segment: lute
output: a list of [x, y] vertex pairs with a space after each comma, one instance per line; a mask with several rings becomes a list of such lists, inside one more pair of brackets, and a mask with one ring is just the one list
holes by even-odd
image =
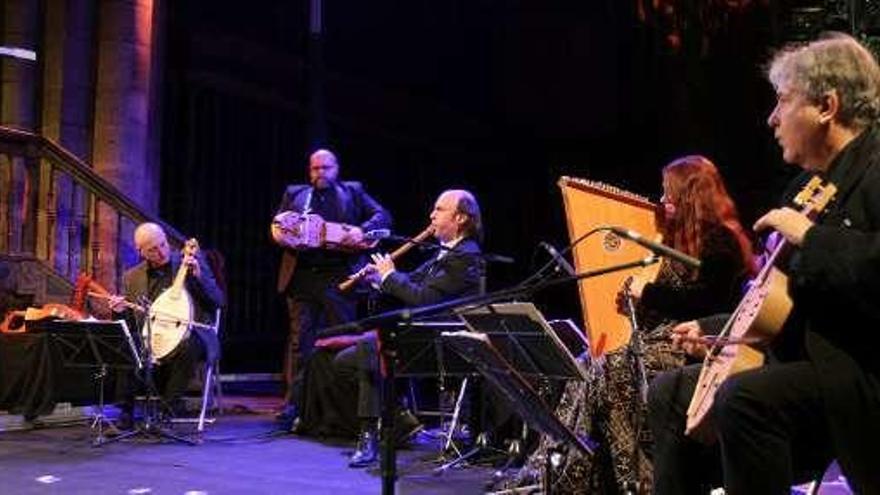
[[[686, 434], [708, 443], [714, 440], [714, 431], [710, 413], [717, 390], [726, 379], [735, 374], [762, 366], [765, 362], [762, 347], [770, 343], [781, 330], [793, 307], [793, 303], [788, 293], [788, 277], [774, 265], [787, 256], [789, 246], [783, 237], [772, 251], [761, 270], [750, 283], [746, 293], [707, 352], [695, 391], [687, 411]], [[813, 220], [824, 210], [836, 193], [836, 187], [830, 183], [824, 185], [819, 177], [813, 177], [794, 199], [793, 203], [800, 208], [800, 212]], [[746, 345], [758, 341], [760, 345]]]

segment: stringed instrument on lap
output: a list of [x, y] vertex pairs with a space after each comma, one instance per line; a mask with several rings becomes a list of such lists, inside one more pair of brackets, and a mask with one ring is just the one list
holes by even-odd
[[108, 291], [86, 274], [82, 273], [77, 278], [74, 288], [71, 305], [56, 303], [47, 303], [40, 307], [30, 307], [24, 310], [14, 310], [9, 312], [0, 324], [0, 333], [18, 333], [26, 331], [26, 322], [48, 319], [58, 319], [76, 321], [84, 320], [89, 315], [86, 306], [86, 298], [95, 292], [110, 295]]
[[[185, 288], [185, 282], [189, 267], [185, 264], [182, 257], [181, 262], [171, 286], [164, 291], [153, 301], [148, 310], [148, 315], [141, 332], [145, 339], [149, 340], [151, 348], [153, 362], [159, 362], [167, 356], [171, 355], [180, 344], [189, 337], [190, 329], [193, 325], [194, 310], [191, 296]], [[195, 256], [199, 248], [198, 243], [194, 238], [185, 242], [183, 250], [183, 256], [190, 255]]]
[[29, 307], [24, 310], [15, 310], [9, 311], [4, 319], [0, 324], [0, 333], [18, 333], [25, 332], [27, 322], [48, 319], [56, 319], [78, 321], [84, 319], [85, 315], [81, 312], [67, 305], [58, 303], [48, 303], [40, 307]]
[[[726, 379], [735, 374], [760, 367], [764, 364], [764, 354], [760, 347], [746, 344], [758, 341], [765, 347], [780, 332], [792, 309], [793, 303], [788, 293], [788, 277], [775, 266], [789, 251], [787, 242], [783, 238], [771, 252], [761, 270], [750, 283], [748, 290], [707, 352], [695, 391], [687, 411], [686, 434], [707, 443], [714, 440], [714, 431], [710, 413], [717, 390]], [[835, 196], [836, 188], [832, 183], [823, 184], [819, 177], [813, 177], [794, 199], [794, 204], [800, 208], [800, 212], [811, 219], [815, 219]]]

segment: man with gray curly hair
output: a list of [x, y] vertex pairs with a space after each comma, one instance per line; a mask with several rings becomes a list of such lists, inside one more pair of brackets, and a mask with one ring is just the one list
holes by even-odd
[[[774, 57], [768, 69], [768, 78], [776, 90], [778, 102], [768, 121], [783, 151], [783, 158], [788, 163], [798, 164], [807, 170], [825, 172], [831, 167], [833, 158], [842, 150], [846, 143], [874, 123], [880, 115], [880, 70], [872, 54], [855, 40], [847, 35], [835, 34], [827, 38], [810, 44], [781, 51]], [[830, 103], [834, 105], [834, 115], [828, 113]], [[813, 120], [820, 125], [805, 129]], [[783, 118], [790, 115], [794, 118]]]
[[[833, 34], [820, 40], [782, 50], [772, 59], [767, 74], [776, 91], [777, 103], [768, 119], [785, 161], [804, 169], [788, 188], [783, 205], [768, 212], [754, 224], [757, 231], [777, 231], [793, 249], [790, 258], [776, 266], [788, 275], [788, 291], [794, 306], [779, 336], [768, 350], [768, 365], [733, 375], [721, 384], [710, 413], [718, 441], [714, 456], [720, 454], [724, 488], [728, 494], [789, 493], [792, 484], [815, 476], [836, 458], [855, 493], [880, 493], [880, 474], [872, 453], [880, 443], [880, 361], [874, 353], [880, 343], [880, 163], [880, 68], [870, 52], [849, 35]], [[693, 493], [718, 480], [706, 480], [707, 448], [684, 436], [685, 412], [696, 385], [699, 366], [669, 372], [653, 381], [649, 395], [649, 420], [655, 436], [655, 493]], [[789, 201], [815, 175], [837, 187], [833, 201], [815, 218], [807, 217]], [[683, 324], [676, 330], [691, 337], [714, 333], [727, 319], [714, 317]], [[690, 355], [703, 356], [707, 349], [690, 338], [677, 341]]]

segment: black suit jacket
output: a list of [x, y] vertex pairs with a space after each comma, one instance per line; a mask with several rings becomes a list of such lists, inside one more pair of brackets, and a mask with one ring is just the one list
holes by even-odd
[[[344, 181], [335, 183], [340, 213], [339, 218], [326, 218], [325, 220], [359, 226], [364, 232], [377, 229], [390, 228], [391, 224], [391, 216], [381, 205], [365, 192], [361, 183]], [[287, 211], [303, 212], [311, 186], [306, 183], [287, 186], [276, 214]], [[278, 293], [286, 291], [294, 274], [297, 258], [297, 252], [287, 248], [282, 255], [277, 282]], [[353, 271], [361, 256], [352, 256], [346, 271]]]
[[875, 485], [861, 489], [880, 490], [880, 476], [868, 462], [875, 456], [876, 442], [880, 442], [880, 359], [876, 356], [880, 337], [880, 131], [870, 127], [849, 144], [832, 165], [827, 178], [838, 187], [836, 200], [808, 232], [789, 269], [790, 289], [795, 305], [794, 321], [803, 322], [806, 354], [818, 372], [839, 460], [844, 467], [864, 473], [872, 471]]
[[[880, 360], [876, 355], [880, 337], [880, 131], [870, 127], [849, 144], [836, 158], [826, 177], [839, 188], [834, 199], [807, 233], [802, 244], [784, 268], [789, 277], [789, 292], [794, 302], [794, 309], [772, 349], [773, 357], [781, 361], [808, 359], [816, 369], [837, 459], [847, 472], [860, 473], [860, 478], [874, 484], [859, 487], [867, 492], [880, 492], [880, 476], [872, 462], [880, 436]], [[803, 173], [794, 179], [787, 189], [786, 197], [793, 197], [813, 174]], [[700, 325], [709, 333], [715, 333], [727, 319], [717, 316], [701, 320]]]
[[[201, 268], [201, 275], [197, 278], [188, 274], [185, 281], [185, 287], [192, 300], [195, 320], [204, 323], [213, 323], [216, 313], [216, 309], [225, 306], [225, 296], [218, 286], [210, 267], [202, 256], [197, 255]], [[134, 267], [126, 271], [123, 277], [124, 294], [127, 300], [137, 302], [142, 298], [148, 296], [148, 265], [145, 260]], [[195, 328], [195, 334], [205, 343], [207, 360], [214, 360], [219, 357], [220, 347], [217, 335], [211, 330]], [[143, 324], [143, 318], [128, 311], [127, 318], [134, 326], [133, 330], [140, 332]], [[172, 253], [170, 262], [171, 266], [172, 278], [180, 267], [181, 257], [179, 253]]]
[[418, 306], [431, 304], [459, 297], [478, 294], [481, 287], [481, 278], [483, 274], [483, 262], [479, 245], [475, 240], [466, 237], [456, 245], [454, 249], [441, 256], [439, 252], [428, 261], [409, 273], [394, 271], [381, 284], [382, 291], [395, 297], [408, 306]]

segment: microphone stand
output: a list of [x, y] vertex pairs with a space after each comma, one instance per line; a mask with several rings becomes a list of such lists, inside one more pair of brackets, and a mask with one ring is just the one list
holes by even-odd
[[159, 404], [160, 400], [155, 385], [153, 372], [152, 331], [152, 316], [150, 312], [150, 302], [145, 296], [140, 303], [144, 310], [146, 336], [141, 331], [142, 347], [143, 376], [142, 380], [146, 388], [146, 396], [143, 400], [143, 422], [135, 424], [134, 429], [107, 440], [103, 444], [110, 443], [137, 436], [144, 436], [150, 438], [167, 439], [190, 445], [198, 445], [197, 441], [175, 434], [160, 426], [159, 415]]
[[395, 389], [394, 380], [397, 361], [397, 349], [396, 336], [401, 326], [407, 327], [414, 319], [488, 305], [502, 301], [523, 298], [531, 294], [550, 287], [623, 270], [646, 266], [657, 261], [656, 257], [649, 257], [644, 259], [584, 272], [570, 276], [551, 279], [531, 285], [523, 283], [513, 287], [485, 294], [465, 297], [431, 305], [390, 311], [367, 317], [357, 321], [328, 327], [318, 332], [318, 338], [324, 338], [349, 334], [361, 334], [378, 328], [380, 343], [380, 366], [383, 371], [382, 376], [381, 447], [380, 467], [383, 495], [395, 494], [396, 470], [396, 455], [392, 432], [394, 427], [395, 412]]
[[[638, 418], [641, 405], [647, 402], [647, 394], [648, 390], [647, 375], [644, 363], [644, 350], [641, 330], [636, 313], [635, 300], [630, 290], [629, 280], [624, 285], [624, 297], [626, 305], [625, 309], [631, 325], [631, 334], [630, 341], [627, 347], [627, 354], [633, 368], [633, 382], [634, 390], [638, 391], [638, 395], [641, 400], [634, 400], [630, 403], [632, 418]], [[638, 493], [641, 481], [638, 477], [639, 455], [639, 445], [637, 440], [633, 448], [631, 463], [631, 470], [637, 479], [625, 482], [621, 489], [621, 493], [632, 495]], [[635, 431], [635, 439], [639, 438], [638, 430]]]
[[636, 361], [637, 367], [637, 372], [635, 378], [637, 381], [635, 389], [639, 391], [639, 395], [643, 401], [647, 401], [647, 377], [643, 361], [644, 352], [640, 326], [638, 322], [635, 305], [634, 298], [627, 283], [624, 289], [624, 296], [626, 304], [626, 312], [630, 321], [631, 329], [631, 337], [629, 347], [630, 357]]

